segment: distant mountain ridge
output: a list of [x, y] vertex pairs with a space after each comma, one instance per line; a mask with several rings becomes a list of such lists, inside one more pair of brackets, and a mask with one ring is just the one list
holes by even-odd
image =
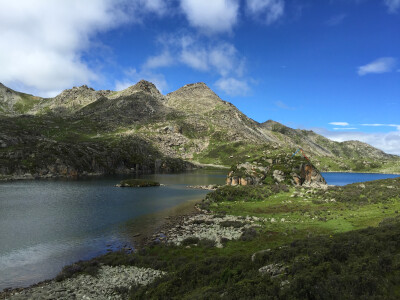
[[[64, 153], [62, 165], [73, 173], [111, 173], [143, 168], [151, 171], [159, 167], [161, 161], [170, 159], [229, 165], [248, 160], [258, 155], [272, 156], [278, 153], [292, 153], [301, 146], [320, 170], [337, 171], [359, 171], [400, 172], [399, 157], [389, 154], [359, 141], [335, 142], [311, 131], [290, 128], [271, 120], [259, 123], [246, 116], [232, 104], [223, 100], [204, 83], [188, 84], [177, 90], [163, 96], [152, 83], [142, 80], [136, 84], [118, 92], [107, 90], [96, 91], [88, 86], [83, 86], [65, 90], [54, 98], [43, 98], [17, 92], [0, 84], [0, 125], [4, 124], [0, 133], [0, 174], [7, 176], [14, 174], [32, 174], [32, 176], [50, 176], [60, 173], [54, 169], [57, 159], [56, 150], [66, 147], [76, 154], [75, 150], [88, 160], [96, 153], [96, 163], [85, 163], [83, 168], [76, 160], [73, 166], [69, 166], [68, 153]], [[39, 148], [44, 147], [47, 139], [49, 161], [39, 162], [37, 158]], [[112, 162], [98, 162], [108, 159], [113, 148], [125, 148]], [[97, 148], [103, 149], [105, 158], [97, 152], [90, 152]], [[144, 146], [129, 148], [128, 143]], [[101, 163], [106, 167], [98, 167]], [[16, 151], [18, 159], [14, 157]]]

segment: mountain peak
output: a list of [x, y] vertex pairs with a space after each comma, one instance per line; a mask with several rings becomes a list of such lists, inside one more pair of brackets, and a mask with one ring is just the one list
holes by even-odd
[[121, 91], [117, 92], [118, 93], [111, 98], [114, 98], [122, 96], [128, 96], [135, 93], [139, 92], [143, 92], [149, 94], [154, 97], [158, 98], [162, 98], [163, 96], [161, 93], [154, 84], [148, 81], [142, 79], [134, 85], [130, 86], [127, 88]]
[[184, 96], [189, 96], [206, 97], [210, 97], [218, 100], [221, 101], [221, 100], [218, 95], [213, 92], [204, 82], [199, 82], [197, 83], [187, 84], [175, 91], [168, 94], [167, 96], [173, 97], [177, 95]]
[[149, 92], [153, 90], [158, 90], [154, 84], [153, 83], [146, 80], [142, 79], [133, 86], [138, 89], [142, 89]]
[[67, 100], [71, 99], [75, 99], [79, 97], [86, 97], [91, 95], [91, 94], [96, 91], [92, 88], [85, 85], [81, 85], [83, 86], [77, 87], [75, 86], [70, 89], [66, 89], [61, 92], [60, 94], [55, 97], [55, 99], [61, 100], [61, 102], [67, 101]]
[[209, 88], [206, 83], [202, 82], [196, 82], [198, 83], [193, 83], [184, 85], [184, 87], [199, 88], [205, 88], [209, 89]]
[[168, 105], [172, 107], [189, 111], [197, 113], [203, 113], [207, 111], [213, 110], [217, 106], [224, 102], [220, 99], [218, 95], [213, 92], [205, 83], [201, 82], [198, 83], [188, 84], [173, 92], [167, 95], [168, 101]]

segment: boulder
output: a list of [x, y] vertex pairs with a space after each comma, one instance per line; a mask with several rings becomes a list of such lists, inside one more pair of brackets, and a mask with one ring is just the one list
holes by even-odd
[[265, 266], [264, 266], [259, 269], [259, 273], [260, 273], [263, 275], [270, 275], [271, 277], [275, 277], [284, 274], [286, 271], [286, 267], [281, 264], [270, 264]]
[[285, 180], [285, 175], [283, 171], [279, 170], [274, 170], [273, 173], [273, 177], [276, 181], [280, 183], [281, 182]]

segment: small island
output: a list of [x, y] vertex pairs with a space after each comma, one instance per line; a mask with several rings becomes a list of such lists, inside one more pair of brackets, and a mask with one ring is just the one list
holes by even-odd
[[118, 185], [117, 183], [116, 187], [147, 187], [160, 186], [160, 183], [154, 181], [142, 179], [128, 179], [126, 180], [122, 180]]

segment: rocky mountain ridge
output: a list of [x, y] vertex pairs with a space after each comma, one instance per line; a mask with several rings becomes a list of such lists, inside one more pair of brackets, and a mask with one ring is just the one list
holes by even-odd
[[[311, 131], [292, 129], [281, 124], [270, 120], [263, 123], [259, 123], [247, 117], [232, 104], [223, 100], [204, 83], [189, 84], [167, 95], [162, 95], [152, 83], [143, 80], [121, 91], [97, 91], [86, 86], [76, 87], [65, 91], [53, 98], [42, 98], [17, 92], [0, 84], [0, 120], [2, 131], [0, 135], [0, 175], [6, 176], [17, 173], [43, 176], [47, 174], [64, 173], [53, 168], [61, 149], [64, 157], [64, 165], [72, 171], [67, 174], [98, 173], [118, 173], [122, 170], [140, 169], [154, 171], [160, 163], [155, 161], [179, 160], [194, 161], [211, 164], [231, 165], [245, 162], [256, 156], [274, 157], [282, 153], [292, 153], [301, 146], [317, 167], [322, 170], [338, 170], [353, 171], [372, 170], [379, 171], [389, 167], [400, 172], [399, 157], [387, 154], [369, 145], [356, 141], [337, 143]], [[89, 162], [92, 156], [106, 161], [113, 157], [106, 167], [99, 167], [96, 162], [92, 168], [89, 163], [78, 163], [75, 158], [78, 152]], [[43, 153], [48, 159], [37, 160]], [[129, 147], [130, 142], [143, 147]], [[177, 169], [166, 165], [165, 169]], [[187, 165], [178, 163], [182, 167]]]

